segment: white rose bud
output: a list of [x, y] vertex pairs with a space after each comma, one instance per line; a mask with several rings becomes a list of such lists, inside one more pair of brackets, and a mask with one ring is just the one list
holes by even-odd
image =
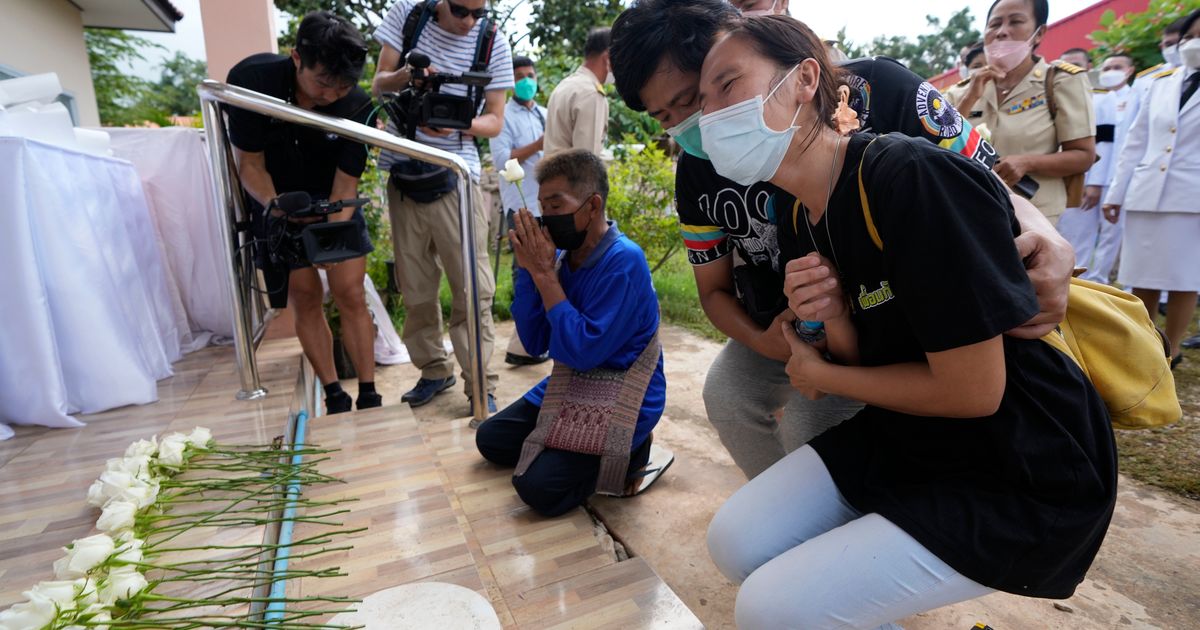
[[135, 503], [121, 499], [113, 499], [104, 506], [102, 513], [97, 522], [96, 526], [100, 531], [112, 534], [131, 529], [134, 525], [138, 507]]
[[142, 456], [151, 457], [157, 452], [158, 446], [156, 437], [153, 437], [149, 440], [139, 440], [131, 444], [127, 449], [125, 453], [125, 457], [131, 457]]
[[187, 446], [187, 441], [169, 441], [165, 440], [160, 444], [157, 459], [158, 464], [169, 469], [176, 470], [182, 468], [184, 461], [184, 452]]
[[89, 578], [82, 578], [74, 581], [76, 596], [77, 608], [82, 609], [87, 608], [97, 603], [99, 598], [98, 588], [96, 582]]
[[992, 134], [986, 123], [982, 123], [975, 126], [975, 128], [979, 135], [986, 141], [990, 142]]
[[55, 619], [57, 612], [54, 602], [42, 595], [37, 595], [29, 601], [16, 604], [7, 609], [0, 612], [0, 628], [8, 628], [19, 629], [34, 628], [39, 629], [48, 625]]
[[30, 590], [23, 593], [32, 602], [39, 595], [53, 602], [59, 610], [66, 611], [72, 610], [76, 607], [77, 586], [75, 580], [41, 581]]
[[144, 590], [148, 585], [144, 576], [133, 567], [123, 566], [112, 569], [105, 580], [100, 593], [100, 601], [107, 606], [110, 606], [119, 600], [129, 598]]
[[133, 564], [137, 564], [142, 562], [144, 558], [142, 548], [144, 544], [143, 540], [134, 538], [122, 543], [116, 550], [117, 554], [114, 559], [122, 563]]
[[105, 561], [114, 553], [115, 544], [111, 537], [106, 534], [98, 534], [86, 538], [75, 540], [67, 550], [67, 561], [65, 567], [66, 571], [73, 577], [80, 577]]
[[207, 449], [212, 440], [212, 435], [210, 430], [204, 427], [196, 427], [188, 437], [188, 442], [193, 448], [202, 450]]
[[106, 491], [106, 486], [104, 482], [100, 480], [96, 480], [89, 488], [87, 494], [87, 503], [95, 507], [103, 507], [110, 497]]
[[119, 493], [116, 498], [120, 498], [134, 503], [141, 509], [147, 508], [156, 502], [160, 487], [157, 481], [153, 481], [149, 483], [139, 483], [131, 487], [126, 488]]
[[523, 179], [525, 175], [524, 171], [517, 159], [513, 158], [508, 160], [505, 164], [504, 169], [499, 173], [508, 183], [514, 183]]
[[115, 472], [122, 472], [127, 474], [136, 479], [149, 480], [152, 476], [150, 472], [151, 457], [146, 455], [136, 455], [119, 458], [114, 458], [107, 460], [106, 467], [106, 471]]

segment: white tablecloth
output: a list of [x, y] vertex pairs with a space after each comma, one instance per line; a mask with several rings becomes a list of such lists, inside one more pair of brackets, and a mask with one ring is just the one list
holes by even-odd
[[172, 375], [170, 364], [180, 357], [179, 313], [174, 310], [165, 267], [137, 172], [128, 161], [89, 155], [11, 136], [0, 139], [0, 422], [64, 427], [80, 425], [68, 414], [97, 412], [130, 404], [144, 404], [157, 400], [156, 380]]
[[233, 335], [233, 313], [225, 269], [228, 265], [220, 251], [221, 231], [207, 163], [207, 149], [200, 129], [176, 128], [155, 129], [133, 128], [107, 128], [114, 156], [132, 161], [138, 171], [163, 252], [170, 286], [186, 314], [186, 327], [191, 337], [180, 340], [185, 353], [206, 345], [212, 336], [231, 339]]

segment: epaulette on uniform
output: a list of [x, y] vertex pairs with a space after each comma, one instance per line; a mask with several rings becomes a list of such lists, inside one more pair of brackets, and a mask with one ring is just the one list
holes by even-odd
[[1054, 60], [1053, 65], [1059, 69], [1073, 75], [1086, 72], [1085, 69], [1078, 66], [1062, 60]]
[[960, 82], [956, 83], [954, 87], [962, 87], [966, 86], [970, 83], [971, 79], [967, 78], [960, 81]]
[[1151, 75], [1151, 79], [1158, 79], [1168, 77], [1173, 75], [1180, 70], [1178, 68], [1174, 68], [1172, 69], [1163, 71], [1156, 74]]
[[1160, 63], [1148, 68], [1147, 68], [1136, 74], [1136, 78], [1140, 78], [1147, 75], [1160, 71], [1164, 64]]

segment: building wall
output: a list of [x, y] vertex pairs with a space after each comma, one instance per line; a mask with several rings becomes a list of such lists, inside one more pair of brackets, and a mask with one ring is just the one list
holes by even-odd
[[270, 0], [200, 0], [209, 78], [224, 82], [230, 69], [243, 59], [253, 54], [265, 52], [277, 52], [274, 5]]
[[24, 74], [57, 73], [64, 89], [75, 98], [79, 115], [78, 126], [99, 126], [100, 122], [83, 33], [82, 13], [69, 0], [0, 0], [0, 63]]

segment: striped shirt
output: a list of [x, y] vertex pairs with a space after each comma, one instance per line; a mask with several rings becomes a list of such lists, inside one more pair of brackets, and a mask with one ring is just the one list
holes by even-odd
[[[434, 70], [445, 73], [458, 74], [469, 71], [473, 60], [477, 40], [481, 33], [482, 21], [478, 21], [470, 33], [465, 36], [456, 35], [441, 28], [434, 19], [430, 19], [421, 32], [414, 50], [428, 55]], [[473, 139], [464, 136], [456, 130], [444, 137], [428, 136], [418, 129], [415, 139], [423, 144], [459, 155], [467, 162], [474, 181], [478, 182], [480, 177], [480, 158]], [[408, 15], [415, 7], [419, 10], [424, 0], [397, 0], [373, 35], [378, 41], [399, 51], [404, 49], [403, 29]], [[492, 55], [488, 69], [492, 76], [486, 91], [507, 90], [514, 86], [511, 52], [506, 38], [502, 32], [497, 32], [493, 42]], [[384, 172], [389, 170], [394, 162], [409, 159], [384, 150], [380, 155], [379, 166]], [[468, 89], [460, 84], [443, 84], [439, 91], [444, 94], [465, 95]], [[396, 127], [390, 119], [386, 129], [391, 133], [399, 135]]]

